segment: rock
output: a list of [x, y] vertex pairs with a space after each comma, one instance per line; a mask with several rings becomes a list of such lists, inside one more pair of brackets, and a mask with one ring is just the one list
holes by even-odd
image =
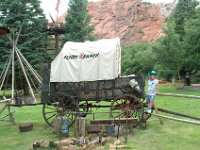
[[97, 146], [95, 145], [90, 145], [89, 148], [88, 146], [86, 150], [95, 150]]
[[116, 147], [117, 149], [121, 149], [127, 147], [126, 145], [117, 145]]
[[111, 150], [112, 148], [112, 150], [116, 148], [117, 147], [113, 144], [109, 144], [109, 150]]
[[78, 147], [75, 145], [69, 145], [68, 150], [78, 150]]
[[86, 150], [88, 146], [89, 145], [83, 145], [82, 148], [82, 150]]
[[119, 36], [121, 40], [122, 44], [127, 44], [140, 41], [146, 41], [150, 42], [158, 38], [162, 34], [161, 27], [165, 20], [165, 16], [162, 15], [158, 6], [151, 4], [147, 5], [137, 0], [101, 0], [103, 1], [92, 3], [92, 2], [88, 5], [90, 16], [91, 14], [92, 18], [91, 22], [96, 26], [94, 33], [98, 39], [107, 38], [111, 38]]
[[74, 143], [75, 142], [71, 139], [67, 139], [65, 140], [61, 140], [59, 143], [60, 146], [67, 146]]
[[119, 139], [115, 141], [114, 144], [115, 145], [120, 145], [121, 143], [121, 141]]
[[48, 148], [49, 146], [49, 141], [41, 140], [39, 140], [33, 143], [33, 147], [34, 149], [41, 148]]
[[60, 150], [69, 150], [69, 146], [62, 146]]
[[[120, 37], [122, 44], [128, 44], [136, 42], [140, 42], [145, 41], [150, 42], [155, 40], [163, 35], [161, 28], [164, 24], [166, 18], [174, 8], [174, 7], [169, 10], [170, 5], [164, 6], [157, 5], [149, 3], [142, 2], [139, 0], [104, 0], [96, 2], [89, 2], [88, 5], [89, 14], [91, 15], [91, 21], [95, 26], [94, 36], [96, 34], [97, 39], [108, 38]], [[64, 22], [66, 13], [59, 17], [59, 22]], [[174, 4], [171, 6], [176, 6]]]
[[98, 147], [94, 150], [105, 150], [105, 147], [101, 146], [103, 147]]

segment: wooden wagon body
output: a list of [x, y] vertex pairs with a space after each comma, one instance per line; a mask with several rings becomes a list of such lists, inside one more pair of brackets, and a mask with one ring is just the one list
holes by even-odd
[[[106, 80], [78, 82], [55, 83], [50, 83], [49, 80], [49, 70], [47, 70], [43, 79], [44, 79], [42, 87], [42, 102], [45, 103], [48, 99], [50, 95], [53, 95], [58, 92], [64, 92], [70, 95], [79, 101], [109, 101], [119, 96], [127, 94], [130, 95], [134, 95], [138, 97], [139, 98], [144, 98], [144, 89], [145, 83], [142, 77], [135, 76], [133, 75], [120, 77], [116, 79], [112, 80]], [[136, 80], [137, 81], [140, 88], [140, 90], [139, 91], [131, 87], [129, 83], [132, 79]]]
[[[53, 119], [58, 116], [64, 116], [71, 117], [72, 114], [68, 114], [68, 112], [80, 112], [82, 111], [87, 112], [90, 108], [97, 107], [95, 108], [106, 107], [116, 109], [116, 108], [123, 112], [123, 111], [127, 111], [131, 112], [131, 116], [127, 118], [138, 117], [138, 124], [142, 121], [143, 115], [143, 105], [142, 101], [144, 100], [145, 96], [144, 91], [145, 83], [142, 77], [135, 76], [133, 75], [120, 77], [113, 80], [105, 80], [82, 82], [67, 82], [63, 83], [57, 82], [52, 82], [54, 83], [49, 82], [50, 78], [50, 66], [45, 71], [43, 78], [42, 95], [41, 99], [44, 104], [43, 109], [43, 115], [46, 122], [51, 126], [53, 126]], [[103, 106], [95, 104], [103, 101], [110, 102], [109, 105]], [[132, 88], [129, 82], [132, 80], [139, 84], [133, 87]], [[72, 116], [70, 125], [74, 124], [74, 118]], [[134, 113], [138, 113], [136, 117]]]
[[[51, 126], [53, 126], [53, 118], [60, 116], [66, 116], [71, 119], [70, 125], [73, 124], [74, 120], [71, 116], [75, 113], [79, 113], [79, 116], [83, 116], [81, 112], [87, 112], [89, 108], [98, 107], [96, 108], [105, 107], [109, 107], [111, 112], [118, 111], [122, 112], [120, 117], [133, 118], [137, 118], [139, 123], [143, 117], [143, 106], [142, 101], [145, 97], [144, 90], [145, 83], [142, 77], [133, 75], [127, 76], [120, 76], [121, 72], [121, 51], [119, 38], [115, 38], [117, 39], [101, 40], [94, 42], [87, 42], [81, 43], [67, 42], [61, 51], [46, 69], [43, 76], [42, 95], [42, 102], [44, 103], [43, 114], [45, 121]], [[111, 102], [106, 106], [96, 105], [95, 102], [103, 102], [101, 101]]]

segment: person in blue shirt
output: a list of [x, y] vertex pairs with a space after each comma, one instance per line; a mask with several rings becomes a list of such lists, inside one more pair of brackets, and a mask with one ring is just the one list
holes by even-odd
[[154, 71], [150, 71], [152, 72], [149, 72], [148, 89], [147, 94], [147, 99], [148, 107], [147, 112], [150, 113], [152, 112], [152, 109], [154, 105], [154, 101], [156, 96], [156, 94], [158, 90], [158, 86], [157, 73]]

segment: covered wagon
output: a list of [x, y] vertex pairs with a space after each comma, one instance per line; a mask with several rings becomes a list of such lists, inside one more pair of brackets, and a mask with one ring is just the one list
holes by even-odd
[[[42, 89], [42, 102], [44, 103], [43, 110], [43, 115], [46, 122], [51, 126], [55, 117], [64, 115], [68, 117], [71, 125], [73, 125], [75, 113], [81, 116], [83, 116], [82, 112], [87, 112], [90, 108], [97, 107], [109, 107], [111, 117], [115, 117], [114, 111], [121, 111], [121, 117], [135, 118], [139, 121], [134, 125], [137, 126], [141, 122], [143, 115], [143, 108], [142, 101], [144, 97], [144, 81], [141, 77], [133, 75], [127, 76], [121, 76], [121, 49], [119, 37], [114, 39], [105, 39], [92, 42], [87, 41], [83, 43], [71, 42], [66, 42], [60, 53], [56, 57], [45, 71]], [[102, 106], [97, 104], [103, 101], [110, 103]]]

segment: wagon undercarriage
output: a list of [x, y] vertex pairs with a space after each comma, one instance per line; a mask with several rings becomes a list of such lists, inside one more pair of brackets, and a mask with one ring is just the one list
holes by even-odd
[[[44, 103], [43, 110], [43, 114], [44, 118], [48, 125], [53, 126], [54, 119], [59, 116], [67, 117], [69, 121], [69, 126], [73, 125], [76, 117], [86, 117], [89, 111], [98, 109], [99, 108], [107, 108], [109, 118], [117, 119], [122, 118], [133, 118], [137, 120], [137, 123], [132, 126], [137, 127], [143, 120], [145, 116], [144, 113], [143, 101], [144, 97], [144, 81], [139, 77], [130, 76], [128, 77], [122, 77], [118, 79], [114, 80], [102, 81], [97, 81], [74, 83], [55, 83], [47, 84], [51, 87], [48, 87], [49, 91], [44, 92], [44, 88], [42, 94], [43, 98], [42, 99]], [[137, 89], [136, 87], [132, 88], [129, 84], [129, 81], [134, 79], [137, 84]]]

